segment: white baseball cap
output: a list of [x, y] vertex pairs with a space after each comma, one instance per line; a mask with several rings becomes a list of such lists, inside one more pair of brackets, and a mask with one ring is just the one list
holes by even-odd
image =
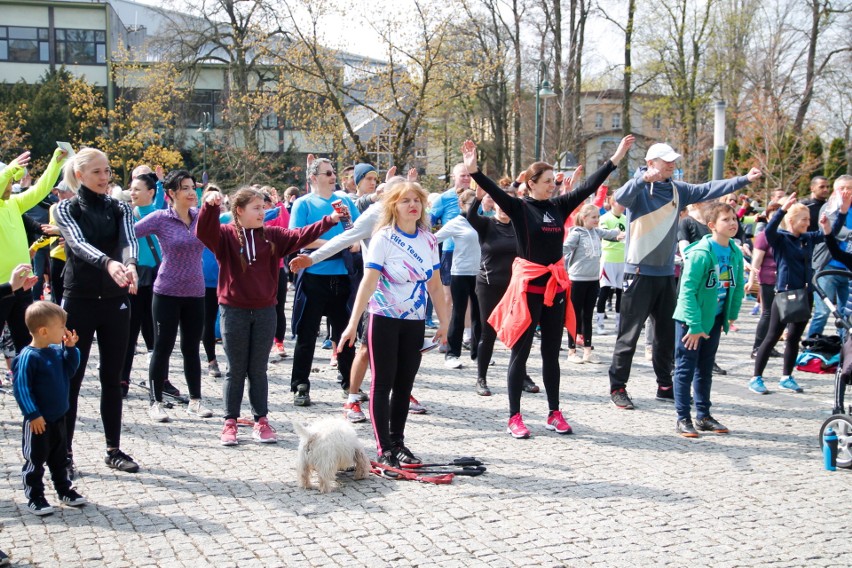
[[682, 157], [681, 155], [675, 152], [673, 148], [669, 145], [664, 143], [656, 143], [649, 147], [645, 158], [646, 160], [661, 159], [666, 162], [673, 162]]

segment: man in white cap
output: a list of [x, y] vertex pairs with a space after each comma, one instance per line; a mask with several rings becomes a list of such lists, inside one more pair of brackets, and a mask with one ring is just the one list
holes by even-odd
[[677, 229], [680, 213], [688, 204], [712, 200], [735, 191], [760, 178], [761, 170], [754, 168], [745, 176], [695, 185], [672, 179], [680, 155], [669, 144], [657, 143], [648, 149], [645, 159], [647, 165], [637, 169], [634, 178], [615, 192], [617, 202], [626, 208], [628, 225], [625, 260], [625, 269], [618, 335], [609, 372], [611, 400], [616, 407], [623, 409], [634, 409], [633, 404], [626, 390], [637, 342], [644, 324], [650, 315], [654, 328], [653, 365], [658, 385], [656, 400], [674, 402], [671, 373], [673, 368], [675, 326], [673, 317], [677, 296], [674, 257], [677, 244]]

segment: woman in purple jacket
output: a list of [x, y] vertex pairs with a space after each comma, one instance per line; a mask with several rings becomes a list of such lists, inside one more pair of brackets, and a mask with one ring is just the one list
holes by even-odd
[[136, 223], [135, 230], [138, 238], [156, 234], [162, 251], [162, 262], [154, 284], [153, 313], [155, 324], [155, 336], [154, 349], [149, 368], [149, 386], [151, 397], [149, 416], [154, 422], [166, 422], [170, 419], [163, 406], [163, 387], [168, 374], [169, 359], [174, 348], [178, 331], [181, 336], [181, 351], [190, 400], [187, 412], [191, 415], [207, 418], [213, 413], [201, 403], [201, 367], [199, 350], [204, 323], [204, 309], [205, 285], [202, 267], [202, 253], [205, 246], [194, 236], [198, 213], [195, 178], [186, 170], [177, 170], [169, 173], [164, 182], [170, 205], [168, 209], [153, 212]]

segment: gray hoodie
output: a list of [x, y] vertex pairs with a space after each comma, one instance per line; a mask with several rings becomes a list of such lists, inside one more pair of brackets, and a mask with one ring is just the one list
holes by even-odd
[[602, 252], [601, 239], [615, 241], [619, 233], [617, 229], [607, 230], [598, 228], [590, 229], [575, 226], [571, 228], [563, 245], [563, 251], [565, 258], [566, 268], [571, 281], [594, 281], [600, 278], [600, 263]]

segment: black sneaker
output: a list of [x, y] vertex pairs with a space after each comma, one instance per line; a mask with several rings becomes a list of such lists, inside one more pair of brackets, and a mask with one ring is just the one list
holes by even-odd
[[488, 386], [485, 378], [477, 378], [477, 387], [476, 391], [478, 395], [483, 396], [491, 396], [491, 392]]
[[399, 463], [406, 464], [421, 464], [422, 460], [414, 455], [408, 448], [403, 445], [398, 445], [394, 447], [394, 456]]
[[658, 387], [656, 395], [656, 400], [664, 402], [674, 403], [673, 386], [668, 387]]
[[73, 481], [77, 477], [79, 473], [73, 460], [73, 456], [68, 453], [65, 466], [67, 474], [69, 481]]
[[622, 388], [611, 392], [611, 399], [614, 405], [620, 409], [631, 410], [635, 408], [635, 407], [627, 393], [626, 389]]
[[727, 428], [709, 415], [707, 417], [696, 419], [695, 426], [698, 431], [703, 431], [712, 432], [720, 434], [725, 434], [730, 432]]
[[714, 362], [713, 367], [713, 371], [712, 371], [714, 375], [727, 375], [727, 371], [718, 366], [719, 365]]
[[769, 356], [772, 358], [778, 358], [783, 357], [783, 353], [778, 351], [777, 349], [773, 348], [771, 351]]
[[124, 453], [120, 449], [116, 449], [108, 450], [105, 456], [104, 460], [107, 466], [114, 469], [128, 473], [136, 473], [139, 469], [139, 465], [134, 461], [132, 457]]
[[163, 387], [163, 393], [167, 394], [173, 397], [180, 397], [181, 395], [180, 391], [167, 379], [165, 379]]
[[294, 395], [294, 402], [293, 402], [295, 406], [311, 406], [311, 401], [309, 393], [309, 386], [306, 384], [299, 384]]
[[677, 421], [676, 426], [676, 433], [677, 433], [684, 437], [691, 438], [698, 438], [699, 436], [698, 432], [696, 431], [690, 418], [686, 418]]
[[[380, 466], [384, 466], [396, 468], [400, 466], [399, 462], [393, 453], [389, 451], [385, 451], [377, 460], [377, 462]], [[391, 479], [396, 479], [400, 476], [398, 473], [381, 468], [379, 468], [380, 474], [384, 477]]]
[[29, 499], [28, 506], [29, 510], [36, 516], [43, 516], [52, 514], [55, 510], [47, 501], [43, 496]]
[[536, 393], [540, 392], [540, 388], [535, 384], [529, 376], [524, 378], [523, 388], [524, 392], [531, 393]]
[[73, 507], [80, 507], [86, 504], [88, 501], [82, 496], [73, 489], [70, 489], [64, 493], [58, 493], [57, 495], [61, 503]]

